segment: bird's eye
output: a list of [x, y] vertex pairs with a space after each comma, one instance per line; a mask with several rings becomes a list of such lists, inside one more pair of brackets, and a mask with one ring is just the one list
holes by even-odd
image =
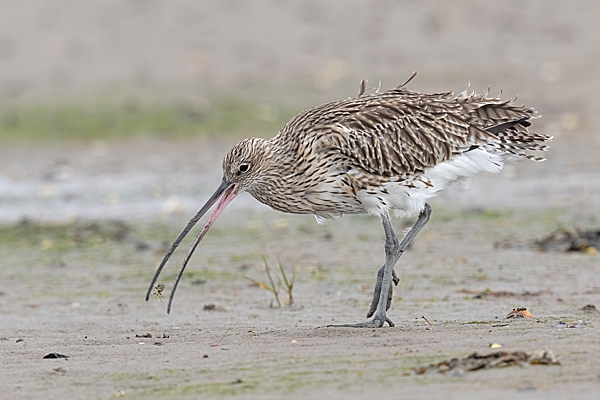
[[247, 164], [241, 164], [239, 167], [239, 172], [245, 172], [249, 169], [249, 165]]

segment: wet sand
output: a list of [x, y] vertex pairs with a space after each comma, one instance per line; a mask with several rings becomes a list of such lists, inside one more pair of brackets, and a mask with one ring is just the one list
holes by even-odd
[[[15, 144], [0, 147], [0, 338], [2, 398], [256, 398], [275, 399], [328, 398], [534, 398], [595, 399], [600, 389], [598, 314], [581, 310], [590, 303], [600, 307], [599, 255], [595, 254], [539, 252], [529, 244], [559, 227], [597, 229], [600, 224], [599, 136], [598, 7], [594, 2], [458, 3], [381, 2], [342, 7], [333, 3], [258, 2], [252, 11], [237, 2], [188, 4], [174, 1], [146, 10], [137, 3], [98, 2], [92, 9], [57, 0], [41, 10], [33, 3], [16, 3], [0, 15], [0, 67], [1, 104], [105, 98], [112, 96], [210, 101], [213, 90], [239, 94], [263, 101], [304, 106], [355, 95], [360, 79], [383, 80], [383, 89], [401, 83], [414, 69], [422, 72], [410, 88], [424, 91], [463, 90], [469, 80], [479, 92], [487, 85], [538, 109], [543, 115], [535, 129], [556, 136], [546, 163], [521, 162], [497, 175], [480, 175], [467, 190], [454, 186], [431, 201], [434, 216], [396, 266], [401, 278], [389, 316], [397, 326], [373, 330], [326, 327], [330, 324], [362, 321], [370, 302], [376, 271], [383, 261], [383, 232], [377, 217], [355, 216], [318, 226], [312, 216], [289, 216], [272, 211], [247, 196], [239, 196], [216, 223], [195, 255], [178, 291], [171, 316], [166, 314], [166, 299], [144, 300], [145, 291], [166, 248], [221, 180], [220, 159], [236, 138], [145, 139], [141, 138], [73, 143]], [[562, 364], [501, 368], [454, 374], [415, 374], [414, 368], [456, 357], [497, 350], [533, 352], [541, 348], [552, 349]], [[273, 296], [247, 279], [267, 281], [261, 256], [265, 255], [275, 275], [278, 257], [290, 275], [295, 272], [294, 305], [273, 309]], [[168, 294], [191, 239], [185, 241], [163, 275]], [[505, 316], [516, 307], [527, 307], [533, 319], [505, 320]], [[55, 351], [69, 359], [42, 359]], [[411, 221], [395, 220], [398, 233]]]

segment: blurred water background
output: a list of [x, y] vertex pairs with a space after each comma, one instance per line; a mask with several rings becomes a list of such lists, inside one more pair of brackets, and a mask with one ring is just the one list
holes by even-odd
[[[255, 135], [270, 137], [291, 117], [309, 106], [357, 94], [360, 79], [367, 79], [370, 87], [390, 88], [403, 82], [414, 70], [420, 73], [409, 88], [422, 91], [461, 91], [469, 85], [478, 92], [488, 88], [538, 109], [543, 116], [535, 128], [556, 137], [544, 166], [523, 163], [508, 169], [502, 178], [484, 179], [470, 195], [450, 191], [444, 198], [465, 206], [482, 205], [477, 193], [487, 194], [492, 207], [534, 205], [543, 194], [550, 205], [592, 207], [600, 196], [592, 179], [600, 168], [600, 48], [598, 44], [600, 3], [583, 1], [422, 2], [418, 1], [177, 1], [107, 0], [89, 1], [51, 0], [42, 2], [0, 0], [0, 220], [145, 217], [193, 210], [220, 179], [220, 160], [225, 150], [241, 137]], [[493, 198], [509, 191], [502, 201]]]

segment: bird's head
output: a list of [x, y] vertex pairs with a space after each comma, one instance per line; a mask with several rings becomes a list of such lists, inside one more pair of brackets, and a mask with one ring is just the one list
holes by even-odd
[[228, 183], [235, 186], [235, 192], [238, 194], [245, 191], [252, 193], [256, 185], [259, 184], [269, 158], [267, 155], [267, 142], [261, 138], [249, 138], [241, 141], [231, 148], [223, 160], [222, 166], [223, 172], [223, 179]]
[[268, 160], [267, 152], [269, 148], [266, 140], [258, 138], [251, 138], [243, 140], [230, 149], [223, 161], [223, 180], [217, 189], [204, 205], [188, 223], [186, 227], [171, 246], [160, 265], [154, 277], [146, 296], [147, 301], [155, 283], [167, 261], [183, 239], [203, 215], [217, 202], [217, 205], [207, 220], [204, 226], [195, 239], [181, 268], [171, 293], [167, 312], [170, 312], [173, 296], [186, 266], [194, 251], [211, 226], [220, 214], [235, 197], [242, 192], [247, 191], [252, 194], [264, 177]]

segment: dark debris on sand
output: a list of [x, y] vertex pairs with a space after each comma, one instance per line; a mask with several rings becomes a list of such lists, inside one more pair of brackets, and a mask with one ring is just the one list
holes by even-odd
[[522, 241], [511, 239], [500, 240], [494, 243], [494, 247], [498, 249], [506, 249], [523, 250], [532, 249], [545, 252], [579, 252], [589, 254], [597, 254], [600, 249], [600, 229], [596, 230], [584, 230], [576, 229], [572, 231], [565, 228], [560, 228], [541, 238], [527, 241]]
[[538, 250], [543, 251], [579, 252], [590, 253], [597, 253], [598, 249], [600, 249], [600, 230], [581, 230], [577, 229], [573, 231], [568, 230], [563, 227], [552, 232], [548, 235], [538, 240], [534, 241], [534, 245]]
[[413, 371], [417, 374], [422, 374], [435, 371], [441, 373], [453, 372], [457, 373], [461, 373], [483, 369], [496, 368], [514, 366], [522, 366], [526, 364], [534, 365], [537, 364], [552, 365], [561, 364], [552, 350], [540, 349], [529, 355], [522, 351], [498, 351], [486, 354], [481, 354], [476, 352], [464, 358], [454, 358], [425, 366], [416, 367]]
[[56, 352], [52, 352], [44, 356], [43, 359], [67, 359], [70, 357]]
[[588, 304], [588, 305], [583, 306], [580, 310], [586, 313], [592, 314], [596, 314], [600, 312], [599, 311], [596, 307], [596, 306], [592, 304]]

